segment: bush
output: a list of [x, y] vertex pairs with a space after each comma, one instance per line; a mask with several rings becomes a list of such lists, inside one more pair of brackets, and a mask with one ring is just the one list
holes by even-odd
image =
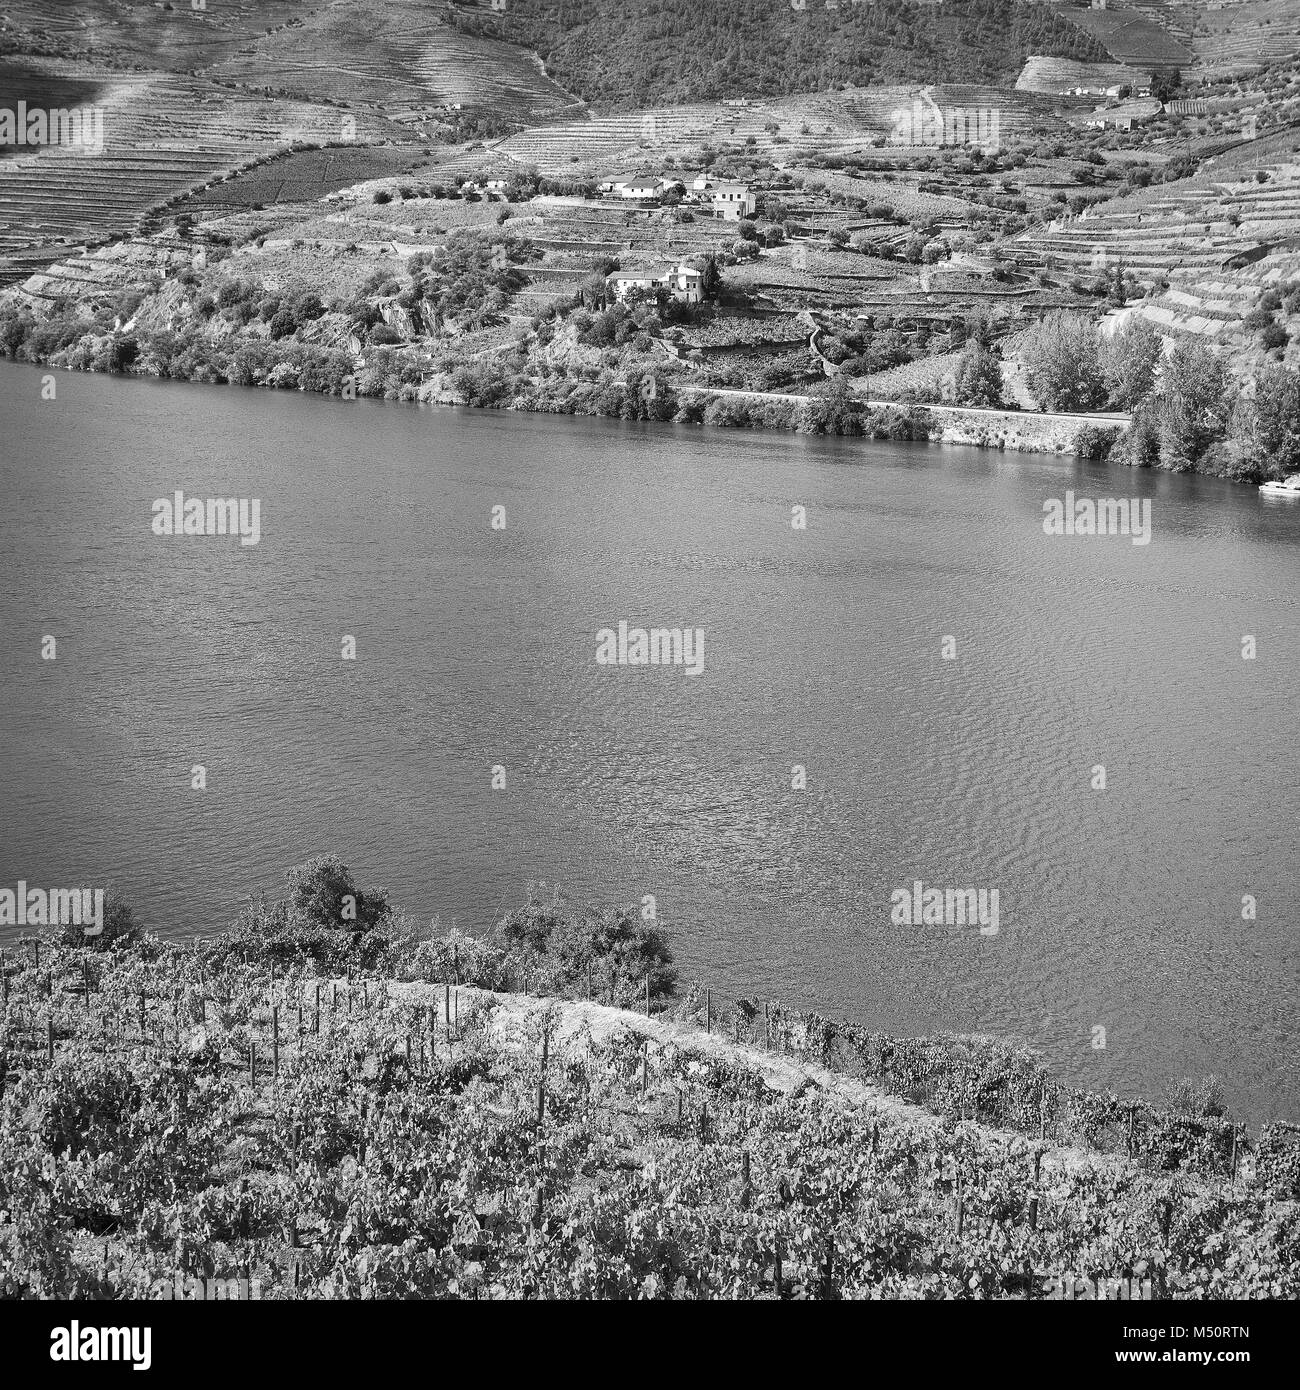
[[133, 908], [119, 895], [110, 891], [105, 896], [103, 905], [102, 932], [95, 936], [85, 936], [84, 927], [71, 923], [59, 928], [57, 939], [61, 945], [72, 947], [83, 946], [100, 951], [133, 945], [143, 937], [143, 929], [136, 920]]
[[312, 859], [286, 873], [286, 897], [268, 903], [265, 898], [249, 904], [229, 931], [217, 940], [217, 959], [311, 961], [334, 970], [351, 963], [370, 969], [391, 947], [392, 938], [381, 929], [392, 926], [393, 913], [385, 888], [359, 889], [337, 855]]
[[1122, 429], [1089, 425], [1085, 425], [1077, 433], [1075, 439], [1075, 454], [1083, 459], [1102, 461], [1108, 459], [1117, 441], [1123, 433]]
[[594, 986], [612, 986], [617, 1000], [629, 1002], [644, 998], [645, 981], [648, 977], [652, 998], [672, 994], [677, 976], [665, 935], [656, 922], [644, 920], [635, 908], [577, 910], [557, 900], [549, 904], [530, 903], [506, 916], [498, 926], [498, 935], [526, 969], [531, 964], [541, 985], [543, 979], [548, 990], [559, 992], [574, 986], [586, 986], [589, 969]]

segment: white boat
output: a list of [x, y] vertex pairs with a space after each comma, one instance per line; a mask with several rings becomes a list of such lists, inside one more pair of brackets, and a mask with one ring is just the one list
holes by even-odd
[[1260, 485], [1258, 490], [1265, 496], [1300, 498], [1300, 473], [1294, 473], [1283, 481], [1270, 481]]

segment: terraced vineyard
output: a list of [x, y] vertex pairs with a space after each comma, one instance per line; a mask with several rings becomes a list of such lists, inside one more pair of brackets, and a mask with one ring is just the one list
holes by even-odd
[[[91, 65], [29, 60], [37, 77], [94, 85], [103, 111], [104, 148], [100, 154], [70, 147], [46, 147], [0, 163], [0, 255], [59, 241], [95, 240], [135, 228], [149, 209], [231, 173], [253, 160], [286, 149], [295, 142], [325, 142], [340, 138], [340, 113], [326, 106], [286, 101], [264, 101], [193, 78], [154, 72], [120, 77]], [[358, 139], [381, 141], [401, 132], [382, 119], [364, 115], [358, 120]]]
[[303, 0], [216, 0], [195, 11], [187, 0], [177, 0], [166, 10], [159, 4], [138, 4], [123, 0], [82, 0], [54, 5], [48, 0], [11, 0], [5, 6], [5, 34], [21, 51], [82, 58], [115, 67], [137, 67], [181, 73], [200, 69], [273, 31], [303, 21]]
[[1139, 68], [1131, 67], [1123, 63], [1086, 63], [1031, 54], [1015, 83], [1016, 90], [1053, 95], [1072, 91], [1079, 87], [1104, 91], [1109, 87], [1126, 84], [1135, 85], [1149, 81], [1150, 74]]
[[414, 110], [457, 104], [520, 120], [537, 119], [575, 105], [573, 97], [546, 77], [535, 57], [520, 47], [460, 32], [447, 22], [445, 11], [422, 0], [395, 0], [389, 5], [330, 6], [311, 15], [304, 22], [258, 41], [247, 51], [225, 59], [213, 69], [214, 75], [252, 87], [282, 88], [313, 98], [324, 94], [347, 103], [405, 107]]
[[221, 181], [172, 205], [170, 211], [177, 214], [192, 213], [202, 216], [220, 215], [248, 208], [312, 201], [356, 184], [412, 170], [421, 160], [419, 148], [395, 146], [347, 146], [285, 154], [244, 173]]
[[1199, 5], [1194, 8], [1184, 3], [1169, 5], [1169, 16], [1180, 35], [1187, 33], [1189, 24], [1195, 22], [1194, 49], [1201, 64], [1211, 71], [1237, 70], [1254, 65], [1288, 60], [1300, 53], [1300, 11], [1292, 0], [1222, 0], [1216, 5]]
[[[754, 102], [742, 107], [719, 103], [647, 108], [629, 113], [599, 115], [527, 129], [496, 144], [496, 152], [522, 164], [536, 165], [543, 173], [572, 173], [575, 169], [628, 172], [642, 162], [655, 165], [669, 155], [692, 154], [704, 146], [742, 151], [747, 160], [787, 167], [813, 154], [847, 153], [884, 145], [880, 153], [888, 155], [901, 113], [910, 112], [916, 102], [931, 110], [921, 88], [894, 86], [804, 97]], [[1008, 143], [1062, 128], [1051, 103], [1035, 94], [959, 84], [948, 84], [923, 90], [941, 112], [997, 113], [999, 140]]]
[[1115, 61], [1149, 71], [1154, 67], [1186, 67], [1194, 61], [1194, 53], [1162, 24], [1132, 8], [1084, 9], [1061, 5], [1056, 8], [1059, 15], [1097, 39]]

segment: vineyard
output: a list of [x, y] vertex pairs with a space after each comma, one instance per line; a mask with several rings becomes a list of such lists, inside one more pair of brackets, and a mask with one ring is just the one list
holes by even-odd
[[[344, 133], [341, 113], [327, 106], [287, 101], [263, 101], [186, 76], [149, 73], [114, 76], [92, 66], [29, 60], [30, 71], [22, 87], [11, 84], [5, 90], [37, 100], [49, 86], [74, 82], [97, 89], [96, 101], [104, 108], [102, 152], [63, 146], [24, 150], [19, 157], [0, 162], [0, 253], [59, 240], [96, 240], [135, 229], [149, 210], [196, 189], [218, 185], [245, 165], [289, 149], [295, 142], [338, 142]], [[381, 118], [365, 115], [356, 122], [357, 139], [376, 142], [405, 133]]]
[[1300, 1168], [1294, 1127], [1272, 1126], [1254, 1140], [1225, 1120], [1058, 1088], [1027, 1053], [975, 1039], [893, 1040], [755, 1000], [725, 1001], [632, 953], [622, 920], [584, 959], [546, 951], [547, 910], [532, 909], [506, 943], [435, 937], [367, 953], [364, 933], [327, 969], [279, 944], [259, 955], [250, 932], [184, 947], [147, 938], [104, 950], [31, 939], [0, 963], [0, 1297], [153, 1298], [186, 1278], [244, 1279], [259, 1298], [1037, 1298], [1111, 1279], [1171, 1297], [1296, 1297], [1300, 1292]]

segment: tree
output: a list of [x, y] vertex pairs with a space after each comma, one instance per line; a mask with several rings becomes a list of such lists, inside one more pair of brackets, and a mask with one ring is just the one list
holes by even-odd
[[1134, 315], [1102, 343], [1100, 359], [1111, 405], [1117, 410], [1130, 411], [1153, 387], [1163, 348], [1163, 340], [1147, 321]]
[[694, 267], [702, 272], [701, 287], [702, 298], [706, 300], [714, 300], [722, 293], [723, 279], [714, 254], [710, 253], [700, 261], [694, 262]]
[[84, 924], [70, 923], [62, 927], [59, 934], [60, 945], [69, 946], [87, 946], [96, 950], [106, 950], [119, 945], [128, 945], [138, 940], [143, 935], [143, 930], [136, 920], [133, 909], [128, 902], [115, 892], [108, 891], [103, 902], [102, 931], [94, 936], [85, 936]]
[[289, 918], [309, 928], [346, 930], [356, 933], [367, 931], [386, 921], [393, 912], [385, 889], [375, 888], [363, 891], [355, 885], [350, 871], [336, 854], [308, 861], [288, 872], [286, 904]]
[[1041, 407], [1055, 411], [1084, 411], [1099, 408], [1106, 400], [1106, 387], [1100, 364], [1098, 331], [1085, 315], [1059, 310], [1048, 314], [1023, 335], [1020, 351], [1030, 389]]
[[854, 398], [847, 378], [841, 373], [831, 378], [826, 394], [810, 399], [804, 408], [803, 426], [804, 432], [842, 435], [862, 434], [861, 406]]
[[1223, 439], [1226, 433], [1229, 405], [1226, 374], [1223, 364], [1206, 344], [1194, 340], [1179, 343], [1166, 362], [1157, 399], [1161, 461], [1162, 466], [1178, 471], [1193, 470], [1201, 463], [1212, 446]]
[[957, 402], [970, 405], [1000, 407], [1004, 404], [1002, 375], [999, 361], [988, 348], [978, 343], [970, 343], [962, 353], [954, 381], [954, 397]]
[[1253, 378], [1253, 391], [1240, 397], [1232, 419], [1232, 437], [1237, 457], [1236, 475], [1255, 480], [1280, 479], [1300, 470], [1300, 375], [1279, 366], [1264, 366]]

